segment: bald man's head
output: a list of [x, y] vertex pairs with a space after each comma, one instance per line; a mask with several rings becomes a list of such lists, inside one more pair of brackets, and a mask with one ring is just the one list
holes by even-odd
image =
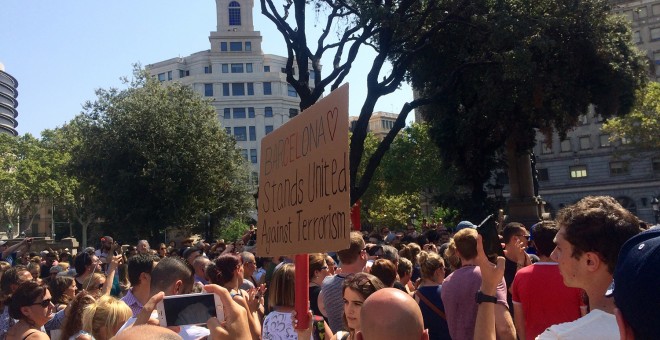
[[357, 340], [393, 340], [408, 339], [415, 340], [419, 339], [428, 340], [428, 333], [424, 328], [422, 313], [418, 305], [414, 299], [400, 290], [393, 288], [385, 288], [377, 291], [368, 297], [364, 302], [360, 313], [361, 321], [361, 330], [357, 334]]
[[179, 340], [183, 338], [180, 335], [167, 328], [153, 325], [147, 325], [142, 325], [130, 327], [115, 336], [110, 340], [128, 340], [132, 339], [153, 340]]

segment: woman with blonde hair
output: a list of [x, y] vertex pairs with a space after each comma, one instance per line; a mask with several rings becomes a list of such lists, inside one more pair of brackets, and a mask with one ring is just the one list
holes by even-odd
[[126, 321], [132, 316], [132, 312], [130, 308], [126, 303], [111, 296], [103, 296], [94, 303], [87, 306], [83, 313], [83, 325], [82, 329], [88, 333], [92, 334], [95, 340], [107, 340], [114, 336]]
[[264, 318], [262, 330], [262, 339], [266, 340], [275, 339], [290, 339], [290, 336], [296, 334], [291, 320], [295, 305], [295, 268], [294, 264], [288, 263], [283, 265], [276, 269], [271, 280], [271, 285], [269, 291], [268, 301], [272, 311]]
[[422, 312], [424, 323], [424, 327], [429, 330], [429, 339], [438, 340], [451, 339], [450, 337], [443, 305], [441, 297], [441, 286], [445, 276], [445, 266], [443, 258], [435, 252], [421, 251], [418, 258], [421, 274], [421, 282], [414, 294], [415, 299], [418, 303]]

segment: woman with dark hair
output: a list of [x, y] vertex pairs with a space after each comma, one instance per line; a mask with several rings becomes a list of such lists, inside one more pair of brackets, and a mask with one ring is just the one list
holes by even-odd
[[377, 259], [373, 264], [371, 268], [370, 273], [380, 279], [386, 287], [393, 287], [397, 274], [397, 269], [395, 265], [389, 260], [385, 259]]
[[0, 338], [4, 338], [7, 332], [15, 323], [14, 319], [10, 317], [8, 306], [14, 293], [20, 285], [26, 282], [32, 281], [32, 276], [25, 266], [18, 265], [7, 270], [0, 279], [0, 285], [1, 295], [0, 299], [2, 303], [3, 312], [0, 315]]
[[66, 276], [59, 276], [49, 281], [48, 287], [50, 292], [51, 292], [53, 304], [55, 305], [55, 311], [58, 311], [64, 309], [76, 295], [77, 289], [76, 285], [73, 278]]
[[261, 335], [261, 321], [259, 316], [259, 312], [262, 307], [260, 302], [262, 291], [257, 295], [258, 289], [251, 289], [247, 292], [239, 288], [243, 282], [244, 276], [243, 264], [239, 255], [235, 254], [225, 254], [220, 256], [206, 266], [206, 273], [210, 283], [222, 286], [229, 291], [233, 299], [247, 310], [251, 334], [253, 339], [260, 339]]
[[9, 313], [12, 318], [19, 320], [16, 324], [11, 327], [7, 333], [7, 339], [20, 339], [24, 340], [29, 339], [49, 339], [48, 335], [40, 330], [53, 316], [53, 306], [50, 293], [45, 287], [31, 281], [22, 284], [17, 288], [12, 297], [9, 307]]
[[376, 291], [386, 287], [377, 277], [370, 274], [359, 272], [360, 273], [351, 274], [346, 277], [343, 283], [343, 290], [344, 312], [342, 317], [345, 329], [349, 331], [339, 331], [333, 336], [332, 340], [355, 340], [355, 333], [361, 329], [361, 324], [360, 311], [364, 300]]
[[320, 316], [323, 315], [319, 309], [318, 304], [318, 299], [323, 281], [329, 274], [328, 266], [326, 262], [326, 255], [322, 253], [309, 254], [309, 294], [310, 308], [314, 315]]
[[78, 290], [84, 289], [83, 283], [87, 280], [89, 276], [96, 272], [101, 272], [100, 262], [99, 258], [93, 253], [82, 252], [82, 253], [76, 256], [74, 262], [74, 266], [76, 271], [76, 275], [75, 279]]

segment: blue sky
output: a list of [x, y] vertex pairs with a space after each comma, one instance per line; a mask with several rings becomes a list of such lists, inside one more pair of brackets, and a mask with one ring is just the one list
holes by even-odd
[[[79, 113], [84, 102], [95, 98], [94, 90], [98, 88], [123, 87], [119, 77], [131, 75], [132, 64], [138, 62], [144, 65], [209, 49], [208, 33], [216, 29], [216, 6], [213, 0], [183, 1], [179, 0], [47, 1], [3, 0], [1, 8], [2, 24], [0, 31], [0, 60], [5, 66], [5, 71], [16, 77], [19, 83], [18, 130], [20, 134], [28, 133], [39, 135], [42, 130], [60, 126]], [[357, 115], [366, 92], [366, 74], [371, 64], [374, 53], [363, 47], [346, 81], [351, 83], [350, 115]], [[259, 0], [255, 0], [254, 26], [263, 36], [263, 51], [270, 54], [287, 55], [282, 37], [273, 24], [260, 13]], [[400, 90], [381, 99], [376, 106], [376, 110], [398, 113], [404, 102], [412, 100], [412, 92], [406, 84]], [[307, 20], [313, 30], [315, 20], [313, 15]], [[323, 59], [323, 66], [331, 65], [331, 59]], [[274, 0], [279, 9], [283, 1]]]

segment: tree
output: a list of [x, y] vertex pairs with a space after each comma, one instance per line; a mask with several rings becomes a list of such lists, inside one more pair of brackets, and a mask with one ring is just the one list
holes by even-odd
[[502, 165], [505, 155], [512, 181], [520, 177], [510, 172], [524, 161], [535, 142], [535, 132], [538, 128], [549, 137], [554, 129], [562, 136], [576, 124], [579, 115], [585, 113], [590, 104], [594, 104], [598, 113], [605, 117], [626, 114], [634, 104], [634, 91], [645, 82], [647, 68], [645, 58], [632, 44], [630, 31], [624, 19], [610, 15], [608, 2], [600, 0], [575, 1], [569, 0], [545, 0], [530, 2], [515, 0], [499, 0], [487, 2], [473, 2], [453, 13], [460, 23], [444, 25], [432, 39], [432, 43], [422, 50], [410, 70], [413, 87], [424, 95], [443, 89], [431, 105], [424, 108], [424, 117], [431, 123], [431, 135], [440, 148], [443, 164], [456, 167], [470, 189], [473, 203], [472, 216], [484, 214], [485, 193], [483, 184], [491, 177], [491, 170]]
[[[389, 151], [384, 156], [380, 165], [375, 172], [369, 188], [362, 197], [362, 211], [363, 219], [368, 223], [379, 225], [385, 225], [396, 228], [404, 226], [406, 222], [413, 214], [421, 216], [420, 204], [422, 199], [434, 202], [436, 195], [443, 193], [453, 192], [454, 188], [455, 175], [451, 169], [445, 169], [440, 162], [438, 148], [429, 137], [427, 124], [414, 123], [409, 127], [405, 128], [394, 140]], [[370, 156], [377, 148], [379, 140], [370, 132], [365, 140], [365, 156]]]
[[656, 153], [660, 150], [660, 84], [654, 82], [650, 82], [645, 89], [639, 91], [634, 108], [631, 113], [625, 116], [612, 118], [606, 121], [601, 130], [610, 134], [610, 140], [613, 141], [625, 139], [628, 143], [625, 151], [628, 155], [632, 151], [652, 151]]
[[[394, 138], [405, 125], [405, 121], [410, 111], [429, 102], [429, 98], [421, 97], [403, 105], [394, 126], [369, 157], [365, 156], [365, 148], [369, 119], [379, 98], [395, 91], [404, 80], [408, 66], [413, 62], [418, 51], [429, 45], [431, 37], [443, 26], [456, 20], [453, 16], [454, 7], [459, 8], [465, 5], [463, 1], [457, 1], [450, 6], [441, 7], [439, 1], [390, 0], [372, 1], [318, 0], [287, 0], [280, 12], [272, 0], [261, 0], [261, 12], [272, 21], [283, 36], [287, 48], [288, 60], [286, 67], [287, 82], [293, 86], [301, 98], [300, 107], [302, 111], [315, 103], [329, 85], [332, 91], [340, 85], [350, 70], [361, 47], [371, 48], [377, 53], [367, 77], [367, 93], [351, 137], [349, 158], [350, 166], [351, 204], [355, 203], [366, 191], [382, 158], [388, 150]], [[311, 7], [327, 19], [321, 24], [322, 32], [316, 40], [308, 42], [306, 22], [306, 9]], [[324, 54], [332, 54], [333, 64], [325, 76], [321, 76], [321, 59]], [[362, 173], [358, 171], [362, 163], [366, 164]], [[314, 84], [310, 83], [310, 64]], [[386, 64], [389, 57], [392, 69]], [[331, 34], [334, 29], [336, 34]]]
[[[2, 134], [0, 138], [0, 188], [0, 214], [4, 219], [3, 223], [11, 228], [12, 234], [17, 235], [31, 226], [39, 211], [43, 206], [52, 202], [52, 198], [59, 195], [60, 189], [58, 174], [56, 170], [63, 161], [62, 156], [45, 147], [41, 141], [28, 134], [19, 137], [15, 137]], [[20, 224], [24, 225], [23, 230], [19, 230]]]
[[84, 194], [85, 201], [90, 200], [99, 209], [98, 214], [126, 238], [149, 237], [168, 227], [190, 227], [195, 225], [201, 216], [216, 213], [226, 216], [241, 216], [251, 204], [247, 180], [248, 172], [245, 162], [231, 137], [226, 134], [218, 121], [213, 107], [187, 86], [175, 83], [165, 86], [137, 67], [126, 90], [100, 89], [96, 91], [97, 99], [84, 105], [84, 111], [76, 120], [80, 130], [80, 143], [73, 147], [72, 157], [73, 170], [83, 188], [92, 189]]

